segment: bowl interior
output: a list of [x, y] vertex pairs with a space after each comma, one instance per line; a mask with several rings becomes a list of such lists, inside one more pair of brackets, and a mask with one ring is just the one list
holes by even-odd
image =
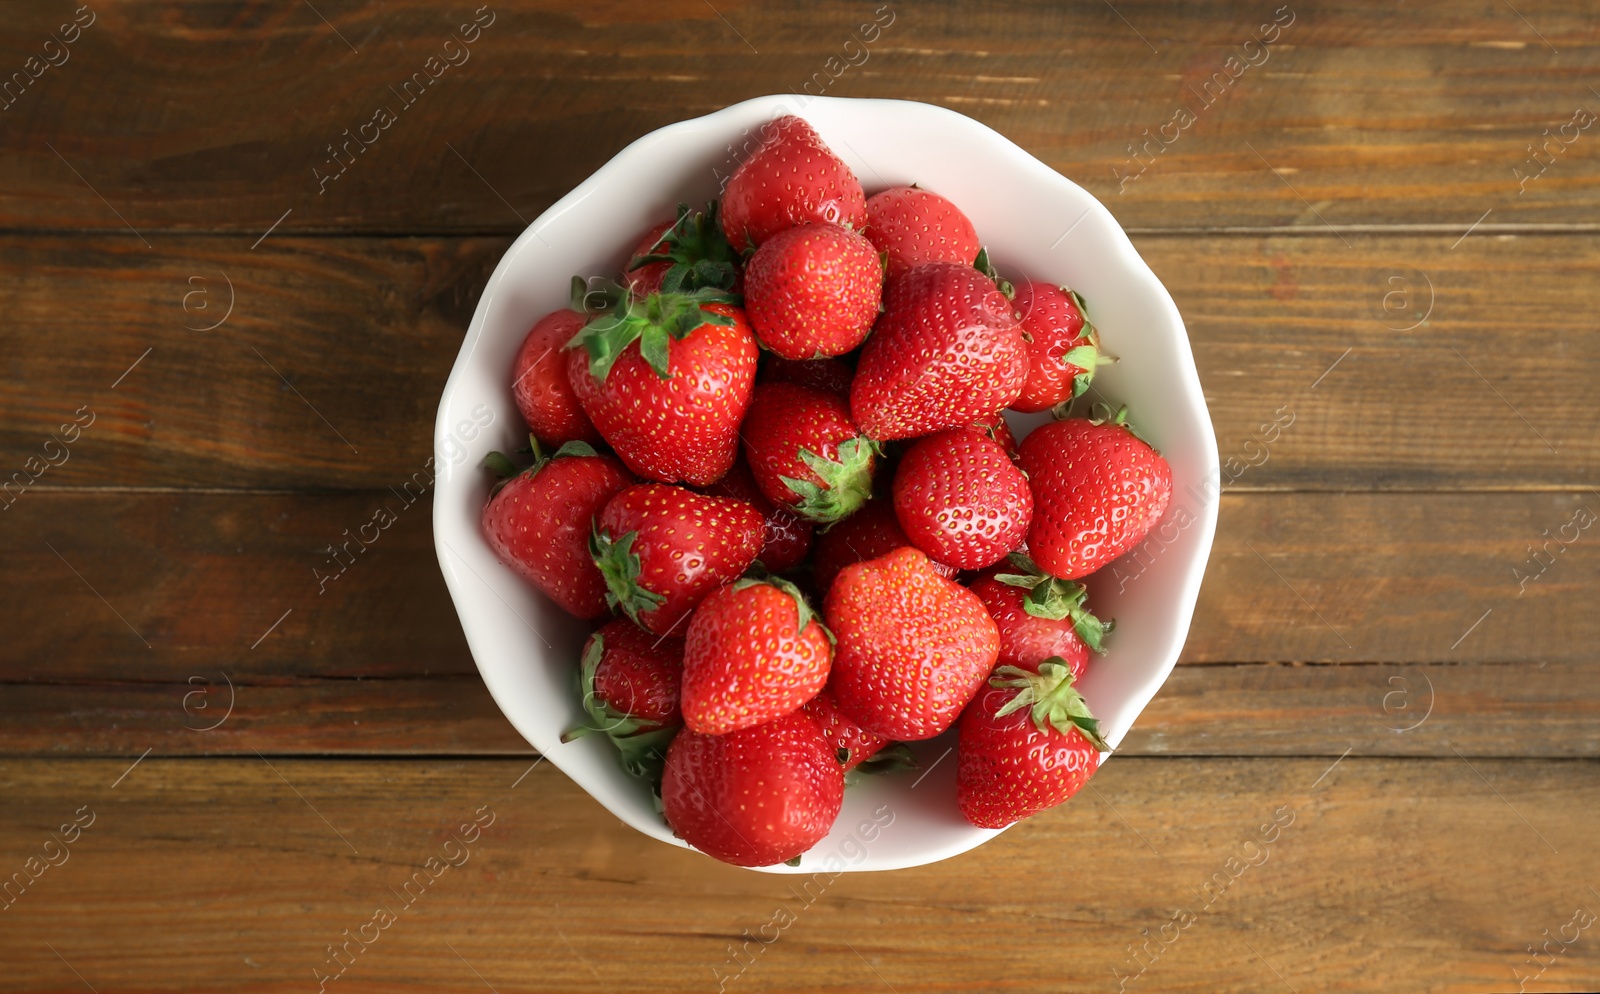
[[[1218, 463], [1215, 442], [1184, 328], [1175, 306], [1108, 211], [1093, 197], [987, 127], [950, 110], [913, 102], [787, 96], [753, 99], [652, 133], [629, 146], [534, 222], [507, 252], [486, 286], [443, 396], [436, 426], [434, 524], [440, 562], [472, 651], [490, 692], [517, 730], [537, 749], [622, 820], [648, 835], [677, 845], [642, 787], [621, 772], [608, 742], [593, 736], [561, 745], [559, 734], [581, 718], [572, 676], [587, 626], [565, 615], [498, 562], [479, 533], [478, 519], [492, 479], [480, 466], [486, 453], [525, 445], [525, 430], [510, 394], [508, 372], [516, 349], [535, 320], [566, 303], [572, 275], [615, 275], [638, 237], [683, 200], [703, 207], [757, 142], [761, 124], [785, 112], [803, 115], [857, 174], [868, 191], [914, 182], [951, 199], [969, 215], [1002, 273], [1070, 285], [1084, 295], [1107, 350], [1122, 360], [1097, 372], [1094, 399], [1126, 403], [1141, 431], [1172, 463], [1174, 505], [1142, 546], [1105, 569], [1090, 583], [1095, 612], [1118, 622], [1107, 653], [1092, 666], [1081, 688], [1114, 746], [1170, 673], [1186, 635], [1215, 526]], [[924, 773], [871, 778], [849, 790], [835, 830], [795, 868], [775, 867], [774, 872], [888, 869], [929, 863], [968, 850], [998, 833], [969, 826], [955, 808], [954, 732], [915, 746]], [[1012, 416], [1019, 437], [1044, 418]]]

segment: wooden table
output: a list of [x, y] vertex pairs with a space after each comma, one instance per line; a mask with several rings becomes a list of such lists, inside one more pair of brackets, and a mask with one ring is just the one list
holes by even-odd
[[[0, 871], [13, 881], [0, 917], [0, 989], [23, 991], [1055, 991], [1594, 990], [1600, 982], [1600, 813], [1596, 491], [1600, 284], [1600, 28], [1593, 5], [1571, 0], [1265, 5], [1112, 3], [774, 4], [672, 0], [488, 7], [479, 14], [419, 0], [95, 4], [38, 4], [6, 9], [0, 64], [10, 81], [0, 116], [0, 468], [14, 484], [1, 492]], [[604, 812], [514, 735], [481, 685], [440, 577], [422, 501], [329, 582], [326, 547], [359, 528], [429, 458], [435, 402], [489, 270], [526, 222], [639, 134], [746, 97], [807, 87], [833, 95], [921, 98], [982, 119], [1100, 197], [1126, 226], [1186, 317], [1229, 476], [1208, 577], [1181, 665], [1091, 791], [966, 856], [912, 871], [839, 877], [809, 891], [648, 841]], [[435, 56], [454, 61], [359, 152], [329, 158]], [[472, 818], [493, 818], [462, 864], [406, 887]], [[1288, 411], [1294, 423], [1265, 445], [1261, 428]]]

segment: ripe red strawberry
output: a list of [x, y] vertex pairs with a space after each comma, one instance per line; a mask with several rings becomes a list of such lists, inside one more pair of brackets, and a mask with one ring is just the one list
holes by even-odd
[[659, 635], [670, 633], [712, 590], [739, 577], [759, 553], [764, 536], [764, 520], [758, 511], [741, 501], [699, 494], [681, 487], [658, 484], [643, 484], [621, 491], [607, 503], [600, 514], [588, 547], [609, 590], [606, 600], [643, 627]]
[[714, 737], [684, 730], [674, 740], [668, 752], [661, 790], [664, 818], [675, 834], [696, 848], [720, 860], [740, 866], [769, 866], [799, 857], [826, 836], [842, 808], [844, 772], [816, 722], [804, 712], [796, 711], [757, 726]]
[[546, 315], [534, 324], [513, 360], [512, 396], [531, 432], [546, 445], [557, 447], [569, 441], [600, 442], [600, 436], [582, 410], [567, 378], [567, 358], [564, 351], [567, 344], [588, 321], [587, 315], [565, 308]]
[[802, 709], [817, 721], [830, 747], [834, 749], [846, 773], [879, 753], [891, 741], [886, 737], [866, 732], [852, 719], [841, 711], [831, 693], [824, 689], [804, 705]]
[[885, 309], [861, 353], [851, 392], [851, 408], [863, 432], [880, 441], [920, 436], [994, 415], [1017, 397], [1028, 371], [1025, 344], [1009, 301], [992, 280], [968, 265], [932, 263], [913, 269], [891, 283], [885, 296]]
[[790, 360], [768, 355], [763, 361], [758, 382], [781, 382], [792, 383], [848, 398], [853, 370], [847, 363], [837, 357], [812, 360]]
[[787, 114], [762, 126], [763, 144], [729, 177], [722, 203], [722, 228], [729, 242], [739, 253], [754, 247], [780, 231], [805, 224], [822, 222], [848, 226], [858, 231], [866, 225], [865, 197], [858, 179], [804, 120]]
[[911, 269], [928, 262], [949, 262], [971, 265], [977, 257], [980, 243], [972, 223], [952, 202], [932, 192], [912, 186], [891, 188], [874, 195], [866, 201], [867, 225], [865, 235], [887, 259], [887, 277], [892, 280]]
[[1073, 673], [1063, 661], [1047, 660], [1034, 671], [1009, 665], [997, 668], [988, 688], [980, 692], [964, 710], [959, 724], [957, 788], [959, 808], [970, 823], [982, 828], [1001, 828], [1043, 810], [1061, 804], [1078, 791], [1098, 767], [1101, 751], [1110, 751], [1082, 697], [1073, 686]]
[[701, 289], [715, 289], [738, 293], [740, 276], [736, 256], [723, 234], [717, 217], [718, 203], [711, 200], [705, 212], [692, 211], [688, 204], [679, 204], [676, 221], [657, 224], [638, 243], [626, 268], [625, 279], [634, 297], [641, 300], [656, 292], [690, 292]]
[[878, 315], [884, 273], [882, 261], [871, 243], [861, 235], [835, 224], [816, 223], [780, 231], [764, 241], [745, 265], [744, 297], [748, 318], [760, 342], [778, 356], [793, 360], [839, 355], [854, 350], [864, 340]]
[[915, 545], [933, 559], [961, 569], [979, 569], [997, 562], [1019, 546], [1026, 536], [1034, 505], [1028, 481], [1000, 444], [964, 426], [918, 440], [900, 460], [893, 482], [893, 506], [902, 528]]
[[[884, 499], [870, 500], [857, 512], [823, 532], [817, 539], [817, 549], [813, 559], [814, 579], [818, 593], [825, 595], [842, 569], [855, 563], [878, 558], [896, 549], [915, 547], [899, 524], [891, 501]], [[936, 573], [947, 578], [955, 578], [956, 568], [930, 560], [930, 565]]]
[[967, 427], [998, 443], [1012, 460], [1016, 459], [1019, 449], [1018, 444], [1003, 414], [997, 413], [991, 416], [974, 420]]
[[653, 261], [645, 261], [646, 258], [658, 255], [664, 256], [671, 247], [665, 237], [675, 226], [674, 221], [664, 221], [653, 226], [642, 236], [630, 255], [630, 259], [624, 274], [624, 280], [635, 297], [641, 299], [661, 290], [662, 279], [673, 263], [669, 258], [658, 258]]
[[703, 290], [690, 294], [656, 294], [636, 303], [625, 296], [613, 309], [594, 318], [574, 340], [566, 372], [585, 414], [626, 465], [640, 476], [661, 481], [707, 485], [726, 473], [737, 455], [739, 425], [748, 407], [759, 352], [742, 310], [725, 302], [718, 291]]
[[681, 724], [679, 700], [683, 672], [684, 640], [651, 635], [626, 619], [615, 619], [591, 635], [584, 646], [578, 684], [587, 721], [563, 734], [563, 743], [591, 733], [606, 734], [620, 751], [623, 768], [635, 775], [658, 783], [667, 747]]
[[743, 579], [717, 589], [703, 600], [688, 622], [681, 700], [686, 728], [705, 735], [720, 735], [761, 724], [800, 708], [826, 685], [833, 650], [830, 638], [797, 588], [782, 579]]
[[768, 572], [779, 573], [795, 568], [804, 561], [812, 548], [814, 526], [785, 505], [774, 504], [760, 490], [747, 465], [742, 460], [736, 463], [725, 476], [704, 490], [708, 495], [735, 499], [751, 505], [765, 517], [764, 541], [757, 559]]
[[1036, 504], [1027, 542], [1031, 557], [1044, 572], [1070, 581], [1090, 574], [1135, 547], [1165, 512], [1171, 496], [1171, 471], [1165, 459], [1125, 425], [1126, 407], [1112, 417], [1108, 413], [1096, 420], [1074, 418], [1039, 426], [1024, 440], [1020, 448], [1020, 465], [1029, 477]]
[[1086, 588], [1081, 584], [1052, 577], [1039, 572], [1029, 557], [1021, 553], [1012, 553], [1006, 563], [986, 571], [967, 586], [983, 603], [996, 623], [1001, 638], [998, 664], [1034, 669], [1043, 661], [1056, 656], [1068, 664], [1075, 678], [1082, 678], [1092, 652], [1103, 652], [1103, 639], [1113, 629], [1113, 622], [1102, 622], [1085, 606]]
[[840, 708], [869, 732], [907, 741], [930, 738], [949, 728], [989, 674], [998, 655], [998, 629], [976, 596], [934, 571], [924, 553], [904, 547], [876, 559], [844, 567], [825, 596], [824, 615], [837, 641], [830, 688]]
[[571, 441], [546, 460], [534, 440], [536, 463], [519, 474], [504, 456], [494, 452], [485, 463], [504, 474], [513, 474], [494, 492], [481, 513], [481, 529], [497, 557], [563, 609], [580, 618], [596, 618], [606, 613], [606, 583], [588, 555], [588, 541], [595, 517], [612, 497], [635, 483], [634, 479], [614, 458], [599, 455], [585, 443]]
[[871, 495], [876, 446], [856, 428], [843, 397], [788, 383], [768, 383], [757, 385], [742, 430], [746, 460], [762, 493], [774, 502], [793, 507], [801, 516], [816, 522], [831, 523], [854, 513]]
[[1100, 353], [1097, 330], [1087, 321], [1085, 305], [1077, 293], [1066, 288], [1045, 283], [1026, 282], [1016, 285], [1013, 307], [1021, 322], [1029, 358], [1029, 371], [1021, 393], [1010, 407], [1025, 412], [1043, 411], [1086, 392], [1098, 366], [1115, 360]]

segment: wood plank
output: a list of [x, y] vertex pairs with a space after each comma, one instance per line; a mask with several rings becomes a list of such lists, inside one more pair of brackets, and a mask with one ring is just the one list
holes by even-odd
[[531, 748], [503, 717], [477, 674], [393, 679], [342, 679], [284, 678], [270, 683], [238, 681], [221, 669], [180, 682], [23, 683], [6, 685], [0, 693], [0, 755], [120, 756], [150, 748], [153, 756], [249, 756], [253, 750], [272, 756], [369, 755], [532, 755]]
[[[93, 416], [63, 463], [44, 469], [33, 487], [142, 486], [308, 489], [397, 487], [427, 465], [436, 403], [482, 287], [507, 242], [500, 238], [281, 238], [269, 253], [216, 237], [154, 236], [154, 249], [131, 248], [108, 236], [0, 235], [0, 297], [10, 318], [0, 329], [6, 364], [0, 374], [0, 446], [9, 480], [33, 459], [59, 459], [62, 424]], [[1584, 316], [1600, 310], [1600, 236], [1470, 237], [1453, 249], [1445, 236], [1349, 235], [1350, 248], [1335, 236], [1139, 236], [1136, 244], [1172, 292], [1186, 319], [1225, 465], [1237, 488], [1353, 490], [1588, 488], [1587, 466], [1600, 462], [1600, 412], [1584, 400], [1600, 373], [1600, 338]], [[1508, 327], [1538, 335], [1538, 347], [1507, 347]], [[229, 299], [232, 284], [233, 313], [212, 332], [192, 332], [219, 320]], [[1262, 430], [1276, 419], [1286, 423], [1268, 445]]]
[[[230, 229], [248, 244], [281, 220], [282, 230], [515, 231], [630, 141], [657, 127], [759, 94], [810, 91], [842, 96], [915, 98], [941, 104], [981, 119], [1092, 190], [1132, 226], [1435, 223], [1460, 231], [1491, 209], [1487, 223], [1567, 223], [1589, 216], [1600, 195], [1593, 129], [1576, 132], [1532, 183], [1512, 171], [1538, 172], [1527, 148], [1600, 101], [1584, 84], [1600, 31], [1583, 2], [1560, 0], [1521, 13], [1435, 1], [1402, 7], [1370, 0], [1333, 9], [1290, 9], [1268, 49], [1256, 44], [1275, 7], [1238, 8], [1217, 2], [1172, 7], [1154, 0], [1065, 8], [1042, 1], [877, 7], [886, 28], [858, 35], [875, 8], [837, 1], [816, 5], [656, 3], [644, 17], [630, 4], [503, 4], [464, 54], [450, 34], [472, 15], [416, 0], [354, 0], [266, 12], [216, 0], [172, 9], [143, 5], [107, 7], [67, 51], [68, 62], [14, 82], [5, 113], [14, 138], [0, 153], [0, 228], [105, 228], [136, 246], [158, 227]], [[66, 12], [43, 8], [18, 12], [0, 45], [0, 67], [19, 72], [45, 50]], [[366, 123], [373, 137], [333, 182], [329, 146]], [[466, 62], [439, 72], [412, 107], [398, 89], [435, 55]], [[369, 126], [382, 107], [394, 117], [386, 129]], [[1149, 141], [1142, 172], [1132, 146]]]
[[[409, 510], [322, 594], [312, 571], [327, 561], [325, 546], [353, 523], [367, 521], [381, 496], [364, 494], [316, 496], [85, 493], [32, 496], [14, 506], [12, 526], [0, 531], [0, 551], [13, 568], [0, 572], [0, 599], [15, 617], [28, 619], [0, 649], [8, 672], [36, 674], [48, 680], [164, 680], [177, 683], [219, 668], [248, 683], [263, 677], [389, 677], [475, 672], [441, 580], [423, 503]], [[1594, 663], [1590, 647], [1600, 636], [1587, 599], [1600, 578], [1593, 530], [1578, 530], [1566, 551], [1543, 553], [1555, 561], [1520, 594], [1513, 569], [1533, 570], [1527, 549], [1587, 507], [1600, 518], [1600, 501], [1571, 494], [1227, 494], [1221, 498], [1219, 530], [1184, 656], [1185, 663]], [[1138, 584], [1138, 558], [1160, 555], [1156, 542], [1096, 578], [1096, 585]]]
[[[1350, 748], [1365, 756], [1450, 756], [1453, 748], [1470, 757], [1600, 758], [1600, 695], [1592, 663], [1302, 665], [1255, 663], [1178, 666], [1117, 751], [1123, 756], [1337, 756]], [[119, 757], [153, 749], [153, 756], [247, 756], [254, 750], [272, 756], [525, 755], [531, 748], [508, 723], [476, 676], [322, 680], [302, 677], [247, 685], [215, 672], [191, 682], [10, 683], [0, 695], [0, 756]]]
[[[480, 685], [434, 558], [425, 502], [410, 509], [320, 595], [313, 569], [327, 564], [320, 547], [371, 515], [383, 495], [136, 494], [57, 492], [27, 495], [0, 532], [0, 593], [10, 636], [0, 650], [0, 752], [105, 754], [154, 747], [162, 754], [248, 752], [499, 753], [524, 751]], [[1595, 756], [1600, 749], [1592, 646], [1600, 634], [1588, 600], [1600, 577], [1592, 530], [1571, 528], [1572, 544], [1551, 543], [1550, 565], [1520, 591], [1514, 568], [1536, 573], [1527, 548], [1600, 501], [1564, 493], [1418, 494], [1257, 494], [1223, 495], [1217, 540], [1181, 666], [1127, 746], [1133, 751], [1172, 754], [1336, 754], [1348, 745], [1391, 754], [1443, 755], [1453, 745], [1475, 755]], [[226, 680], [235, 685], [238, 706], [226, 726], [198, 735], [224, 708]], [[1104, 582], [1138, 584], [1137, 556]], [[1405, 735], [1393, 732], [1424, 712], [1429, 724]]]
[[[976, 851], [932, 866], [884, 874], [784, 878], [748, 873], [648, 840], [618, 822], [547, 764], [527, 772], [524, 761], [300, 762], [146, 760], [124, 775], [128, 761], [13, 761], [0, 764], [0, 851], [18, 872], [74, 815], [95, 820], [5, 913], [2, 990], [189, 990], [202, 987], [258, 992], [308, 989], [329, 953], [386, 905], [400, 910], [328, 990], [557, 991], [633, 989], [646, 962], [652, 991], [706, 991], [739, 969], [748, 929], [748, 966], [723, 988], [781, 992], [892, 989], [899, 991], [1118, 989], [1193, 991], [1510, 990], [1534, 970], [1527, 947], [1600, 910], [1591, 818], [1600, 796], [1592, 761], [1394, 761], [1351, 756], [1332, 768], [1326, 759], [1115, 760], [1067, 807], [1027, 822]], [[449, 829], [480, 811], [494, 816], [458, 869], [445, 871], [406, 909], [396, 890], [450, 841]], [[1585, 990], [1600, 982], [1600, 945], [1586, 932], [1551, 956], [1535, 990]], [[1142, 972], [1131, 952], [1185, 911], [1195, 916]], [[1041, 873], [1071, 884], [1020, 887]], [[1007, 941], [950, 941], [975, 934], [1007, 935]]]
[[[300, 676], [345, 678], [476, 674], [434, 554], [429, 501], [406, 507], [390, 493], [307, 496], [164, 493], [27, 493], [11, 509], [0, 542], [9, 569], [0, 572], [0, 602], [6, 605], [8, 637], [0, 654], [9, 679], [156, 681], [182, 686], [193, 675], [221, 683], [220, 672], [245, 683]], [[399, 519], [340, 571], [330, 564], [329, 543], [342, 543], [384, 505]]]

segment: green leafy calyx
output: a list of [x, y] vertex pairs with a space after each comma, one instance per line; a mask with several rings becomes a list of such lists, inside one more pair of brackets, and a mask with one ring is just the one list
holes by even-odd
[[851, 515], [872, 496], [874, 458], [882, 452], [877, 442], [863, 435], [838, 443], [836, 457], [830, 458], [803, 448], [798, 453], [800, 459], [822, 482], [780, 476], [780, 480], [800, 499], [792, 508], [802, 516], [816, 523], [831, 524]]
[[995, 574], [995, 579], [1001, 583], [1029, 590], [1023, 601], [1024, 611], [1032, 616], [1052, 620], [1070, 619], [1078, 638], [1096, 653], [1104, 653], [1104, 638], [1114, 629], [1114, 621], [1103, 622], [1088, 609], [1085, 603], [1087, 588], [1081, 583], [1060, 579], [1045, 573], [1024, 553], [1012, 553], [1007, 561], [1016, 572]]
[[1087, 391], [1099, 366], [1117, 362], [1117, 357], [1103, 353], [1097, 328], [1089, 319], [1086, 302], [1078, 292], [1062, 285], [1061, 290], [1069, 296], [1082, 319], [1079, 335], [1082, 343], [1069, 350], [1063, 358], [1063, 362], [1081, 370], [1073, 378], [1073, 399], [1081, 396]]
[[1090, 419], [1091, 423], [1097, 425], [1109, 424], [1123, 428], [1146, 445], [1150, 445], [1149, 441], [1127, 420], [1128, 408], [1126, 404], [1121, 405], [1114, 411], [1108, 403], [1097, 403], [1091, 407]]
[[574, 275], [571, 281], [569, 296], [569, 305], [571, 309], [580, 313], [591, 315], [605, 312], [616, 306], [619, 300], [627, 295], [627, 289], [614, 281], [610, 280], [597, 280], [592, 283], [583, 277]]
[[691, 292], [702, 289], [731, 291], [738, 279], [737, 255], [724, 235], [718, 217], [719, 203], [712, 199], [704, 212], [692, 211], [688, 204], [679, 204], [676, 222], [661, 235], [649, 250], [632, 258], [626, 267], [630, 270], [653, 263], [670, 262], [670, 266], [662, 276], [661, 291], [670, 293]]
[[1008, 300], [1014, 299], [1015, 293], [1015, 287], [1001, 276], [992, 263], [986, 247], [982, 247], [979, 252], [973, 264], [976, 269], [995, 282], [996, 286]]
[[1058, 656], [1041, 663], [1037, 674], [1013, 665], [998, 667], [989, 683], [996, 688], [1016, 688], [1018, 692], [995, 713], [998, 719], [1027, 707], [1035, 727], [1046, 734], [1052, 730], [1065, 734], [1075, 730], [1094, 746], [1103, 751], [1111, 750], [1101, 734], [1098, 721], [1092, 714], [1082, 696], [1073, 685], [1074, 681], [1070, 667]]
[[678, 730], [677, 725], [663, 726], [636, 718], [611, 706], [596, 690], [595, 679], [604, 654], [603, 636], [597, 634], [592, 637], [582, 657], [578, 676], [580, 698], [587, 720], [564, 733], [560, 740], [565, 743], [590, 734], [605, 734], [618, 749], [621, 764], [628, 773], [656, 785], [660, 782], [667, 747]]
[[537, 438], [530, 432], [528, 452], [532, 453], [534, 459], [531, 465], [521, 470], [503, 453], [494, 450], [485, 457], [483, 465], [500, 478], [492, 488], [491, 495], [496, 494], [514, 478], [520, 475], [531, 476], [537, 473], [553, 459], [576, 456], [593, 457], [598, 455], [595, 449], [587, 443], [580, 441], [569, 441], [549, 456], [544, 455]]
[[567, 344], [567, 348], [583, 348], [589, 355], [589, 370], [595, 380], [604, 382], [619, 355], [637, 341], [641, 356], [662, 379], [670, 378], [669, 343], [673, 340], [681, 340], [704, 324], [731, 326], [735, 321], [729, 316], [705, 309], [705, 305], [717, 303], [738, 305], [742, 298], [717, 289], [705, 288], [683, 293], [660, 292], [637, 301], [625, 295], [608, 310], [593, 317]]
[[761, 585], [770, 586], [787, 596], [794, 602], [797, 613], [797, 632], [802, 633], [812, 621], [816, 621], [818, 626], [831, 643], [835, 640], [833, 635], [812, 608], [804, 595], [795, 584], [779, 576], [767, 574], [758, 576], [747, 575], [733, 583], [733, 590], [738, 591]]
[[627, 532], [619, 539], [613, 539], [609, 532], [597, 529], [591, 535], [589, 545], [590, 552], [607, 585], [607, 601], [610, 606], [621, 610], [633, 621], [643, 626], [640, 615], [656, 608], [665, 602], [665, 597], [640, 585], [641, 566], [639, 556], [631, 549], [639, 533], [633, 531]]

